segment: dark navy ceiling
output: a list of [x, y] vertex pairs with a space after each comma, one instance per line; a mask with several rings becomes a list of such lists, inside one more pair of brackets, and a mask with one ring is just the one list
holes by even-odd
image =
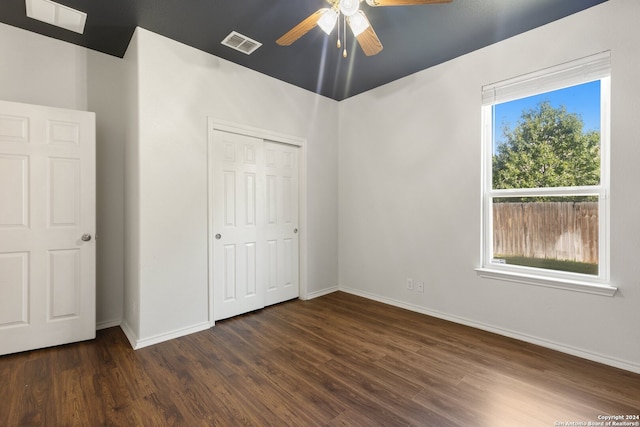
[[[25, 0], [0, 0], [0, 22], [119, 57], [123, 56], [136, 26], [138, 26], [267, 75], [336, 100], [341, 100], [583, 10], [607, 0], [455, 0], [451, 3], [419, 6], [371, 7], [362, 2], [362, 7], [385, 48], [380, 54], [368, 57], [363, 54], [354, 38], [347, 34], [348, 59], [343, 59], [335, 45], [335, 32], [329, 37], [316, 27], [289, 47], [277, 46], [275, 40], [316, 10], [329, 4], [324, 0], [58, 0], [60, 4], [88, 13], [85, 32], [81, 35], [25, 17]], [[236, 31], [264, 45], [249, 56], [220, 44], [231, 31]], [[538, 56], [545, 52], [531, 52]]]

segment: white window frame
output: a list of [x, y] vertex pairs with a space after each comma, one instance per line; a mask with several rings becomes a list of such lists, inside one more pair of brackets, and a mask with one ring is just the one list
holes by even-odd
[[[613, 296], [618, 289], [609, 283], [609, 196], [610, 100], [610, 51], [594, 55], [504, 81], [484, 86], [482, 92], [482, 228], [481, 267], [475, 269], [480, 277], [576, 291], [609, 296]], [[493, 135], [494, 105], [597, 80], [601, 81], [601, 107], [600, 184], [593, 186], [539, 188], [527, 189], [493, 189], [492, 176]], [[497, 263], [493, 261], [493, 199], [499, 197], [530, 197], [533, 196], [598, 196], [599, 238], [599, 271], [597, 276], [584, 274]]]

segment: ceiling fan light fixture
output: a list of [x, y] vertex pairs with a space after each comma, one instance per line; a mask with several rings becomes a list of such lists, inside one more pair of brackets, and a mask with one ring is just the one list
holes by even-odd
[[[338, 31], [343, 30], [343, 41], [338, 34], [337, 45], [339, 49], [343, 44], [346, 46], [346, 28], [348, 24], [356, 38], [359, 45], [366, 56], [372, 56], [382, 52], [383, 46], [363, 11], [359, 11], [359, 5], [363, 0], [327, 0], [332, 8], [320, 8], [304, 19], [275, 41], [279, 46], [288, 46], [306, 34], [318, 25], [328, 36], [338, 22]], [[454, 0], [366, 0], [370, 6], [400, 6], [421, 5], [443, 3], [449, 3]], [[340, 28], [338, 18], [343, 15], [344, 28]], [[347, 57], [346, 47], [343, 52], [343, 57]]]
[[359, 9], [359, 6], [360, 0], [340, 0], [339, 2], [339, 6], [340, 12], [344, 15], [348, 17], [353, 15], [357, 13]]
[[323, 14], [318, 21], [318, 26], [328, 35], [331, 33], [337, 22], [338, 14], [335, 10], [331, 9], [327, 9]]
[[361, 11], [357, 11], [359, 12], [349, 17], [348, 18], [349, 25], [355, 37], [359, 35], [370, 26], [370, 24], [364, 13]]

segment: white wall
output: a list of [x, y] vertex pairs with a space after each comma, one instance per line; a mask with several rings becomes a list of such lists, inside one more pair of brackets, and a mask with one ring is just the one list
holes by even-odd
[[124, 57], [125, 63], [125, 80], [124, 84], [126, 117], [124, 125], [126, 135], [125, 160], [125, 172], [124, 219], [125, 217], [124, 236], [124, 278], [123, 301], [123, 318], [121, 327], [134, 346], [140, 333], [140, 232], [140, 184], [139, 129], [139, 105], [138, 36], [135, 32]]
[[79, 110], [87, 110], [87, 49], [3, 24], [0, 25], [0, 95], [3, 100]]
[[[339, 135], [339, 209], [340, 286], [347, 291], [509, 335], [596, 360], [640, 372], [640, 249], [640, 200], [635, 196], [640, 178], [640, 133], [637, 114], [640, 109], [640, 34], [637, 30], [640, 3], [635, 0], [612, 0], [601, 5], [341, 102], [338, 109], [360, 120], [341, 120]], [[481, 188], [480, 91], [484, 85], [610, 49], [612, 57], [611, 240], [611, 281], [620, 290], [613, 298], [479, 278], [473, 268], [480, 266]], [[405, 290], [406, 277], [426, 281], [424, 294]]]
[[125, 119], [124, 98], [124, 62], [120, 59], [93, 51], [87, 51], [87, 69], [88, 109], [96, 113], [97, 165], [97, 246], [97, 327], [101, 328], [119, 325], [123, 317], [124, 249], [124, 179]]
[[0, 23], [0, 99], [63, 108], [96, 111], [97, 171], [97, 276], [97, 326], [102, 327], [119, 324], [122, 314], [122, 297], [123, 281], [122, 277], [123, 201], [123, 150], [120, 82], [122, 75], [121, 60], [77, 46], [6, 25]]
[[308, 220], [306, 234], [308, 245], [308, 292], [315, 293], [337, 287], [337, 102], [319, 96], [139, 28], [126, 57], [134, 66], [129, 72], [137, 83], [138, 139], [136, 148], [129, 147], [126, 152], [138, 157], [127, 162], [127, 173], [138, 180], [138, 195], [127, 196], [127, 203], [137, 204], [127, 208], [127, 220], [140, 221], [132, 226], [140, 240], [126, 245], [139, 259], [138, 277], [127, 275], [125, 294], [125, 323], [139, 323], [131, 328], [138, 346], [144, 345], [206, 327], [208, 320], [207, 291], [207, 116], [222, 120], [307, 139]]

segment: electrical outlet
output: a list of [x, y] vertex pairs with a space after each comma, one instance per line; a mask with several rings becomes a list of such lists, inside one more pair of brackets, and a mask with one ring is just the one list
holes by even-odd
[[415, 283], [415, 290], [418, 292], [424, 292], [424, 283], [423, 281], [419, 281]]
[[414, 283], [412, 278], [407, 278], [406, 281], [406, 288], [409, 290], [414, 290]]

